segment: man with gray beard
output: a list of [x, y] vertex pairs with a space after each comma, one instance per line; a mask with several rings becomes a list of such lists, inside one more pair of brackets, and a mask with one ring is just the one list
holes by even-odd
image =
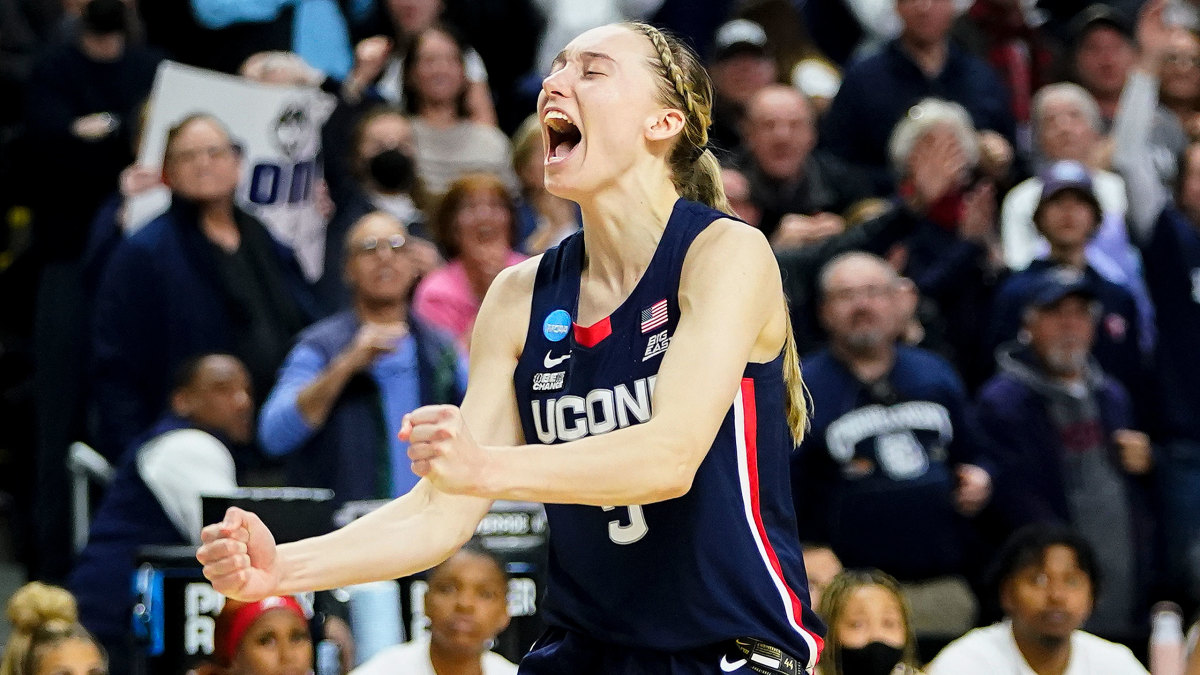
[[1090, 631], [1115, 639], [1130, 637], [1143, 613], [1139, 589], [1147, 588], [1147, 560], [1150, 544], [1146, 489], [1154, 461], [1147, 435], [1131, 429], [1131, 406], [1128, 394], [1118, 381], [1103, 372], [1090, 354], [1101, 309], [1090, 280], [1078, 270], [1060, 267], [1046, 272], [1033, 288], [1024, 309], [1022, 338], [998, 350], [1000, 372], [981, 389], [978, 415], [987, 443], [986, 451], [997, 471], [994, 497], [989, 509], [1005, 534], [1030, 523], [1055, 522], [1073, 526], [1096, 550], [1106, 592], [1100, 596], [1087, 626]]
[[896, 577], [914, 609], [913, 625], [918, 635], [947, 637], [963, 633], [974, 624], [976, 601], [963, 575], [970, 567], [970, 520], [988, 501], [991, 483], [989, 472], [978, 464], [964, 384], [950, 364], [932, 352], [896, 343], [911, 310], [911, 282], [901, 279], [883, 258], [853, 251], [832, 259], [820, 273], [821, 317], [830, 335], [830, 346], [805, 359], [802, 370], [814, 401], [811, 429], [793, 460], [793, 490], [802, 541], [828, 543], [847, 568], [876, 567]]

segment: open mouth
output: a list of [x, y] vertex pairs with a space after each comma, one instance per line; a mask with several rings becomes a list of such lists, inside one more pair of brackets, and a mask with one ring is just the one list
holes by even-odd
[[582, 139], [581, 133], [577, 126], [562, 112], [555, 110], [551, 110], [544, 115], [544, 122], [547, 128], [549, 137], [546, 162], [550, 163], [561, 161], [571, 154]]

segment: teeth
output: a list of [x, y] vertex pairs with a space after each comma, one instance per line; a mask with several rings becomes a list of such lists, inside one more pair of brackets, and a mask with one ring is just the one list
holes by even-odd
[[545, 124], [556, 132], [564, 132], [573, 125], [568, 117], [562, 112], [552, 110], [546, 113], [544, 117]]

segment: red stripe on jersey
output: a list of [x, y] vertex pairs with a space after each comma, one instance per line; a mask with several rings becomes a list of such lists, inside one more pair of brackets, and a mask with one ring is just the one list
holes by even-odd
[[[819, 635], [808, 630], [803, 624], [803, 605], [796, 594], [787, 583], [776, 553], [769, 539], [762, 520], [760, 510], [758, 465], [757, 460], [757, 424], [754, 380], [750, 378], [743, 378], [741, 386], [744, 426], [744, 439], [746, 451], [752, 513], [755, 525], [767, 554], [771, 568], [776, 576], [786, 589], [796, 622], [815, 641], [819, 653], [823, 648], [823, 640]], [[809, 658], [816, 662], [815, 654]]]
[[604, 339], [611, 335], [611, 326], [609, 317], [607, 316], [590, 326], [583, 326], [573, 322], [573, 329], [575, 340], [578, 344], [584, 347], [590, 348], [595, 346]]

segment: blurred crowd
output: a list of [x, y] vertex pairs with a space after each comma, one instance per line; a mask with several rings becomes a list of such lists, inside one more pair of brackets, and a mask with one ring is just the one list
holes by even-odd
[[[792, 463], [800, 540], [822, 557], [817, 569], [876, 570], [830, 586], [844, 604], [862, 586], [896, 593], [905, 629], [894, 663], [926, 664], [941, 645], [996, 620], [1024, 629], [1015, 587], [1032, 564], [1045, 579], [1064, 566], [1105, 587], [1066, 620], [1106, 638], [1144, 647], [1155, 601], [1200, 608], [1200, 205], [1200, 3], [1188, 0], [625, 0], [0, 0], [0, 489], [21, 560], [32, 577], [67, 584], [78, 596], [80, 620], [103, 645], [119, 644], [128, 625], [122, 602], [137, 546], [198, 540], [201, 496], [251, 485], [332, 488], [337, 503], [395, 497], [416, 483], [396, 431], [404, 414], [423, 404], [461, 401], [480, 301], [500, 270], [557, 244], [581, 228], [579, 209], [541, 185], [546, 121], [532, 115], [543, 76], [571, 36], [621, 19], [650, 21], [685, 37], [707, 63], [716, 94], [711, 142], [735, 216], [764, 232], [777, 254], [815, 414]], [[291, 221], [255, 201], [241, 138], [203, 106], [171, 121], [153, 157], [144, 150], [157, 73], [166, 60], [234, 75], [258, 86], [320, 92], [332, 102], [310, 184], [297, 194], [319, 214], [320, 259], [304, 265], [286, 235]], [[86, 548], [73, 551], [68, 450], [79, 441], [99, 451], [115, 472], [95, 501]], [[138, 198], [167, 187], [167, 209], [143, 223], [133, 215]], [[1011, 538], [1032, 525], [1047, 529], [1014, 554]]]

